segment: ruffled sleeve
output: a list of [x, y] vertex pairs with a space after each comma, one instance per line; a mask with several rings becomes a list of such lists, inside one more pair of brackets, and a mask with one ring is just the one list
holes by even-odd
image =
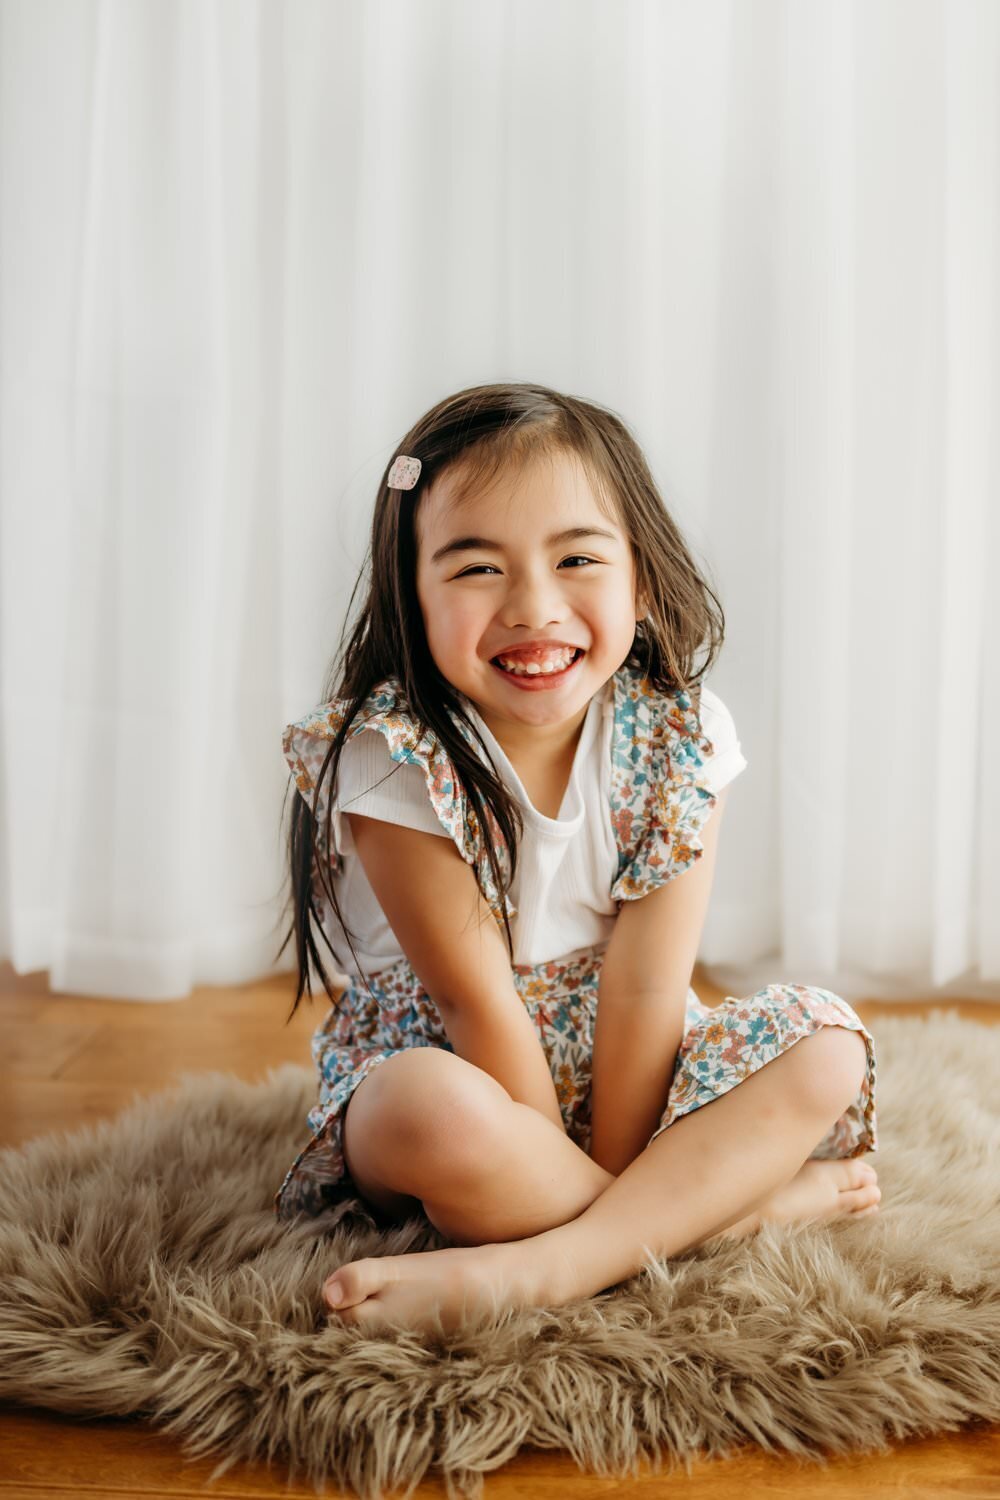
[[626, 667], [615, 674], [615, 696], [611, 751], [611, 818], [618, 850], [618, 870], [609, 892], [613, 901], [637, 900], [689, 868], [704, 852], [699, 834], [718, 799], [707, 783], [703, 765], [713, 752], [713, 744], [704, 734], [690, 695], [680, 690], [670, 693], [658, 689], [637, 671]]
[[[359, 708], [348, 731], [348, 740], [368, 730], [383, 736], [393, 761], [418, 767], [423, 774], [429, 802], [444, 832], [452, 839], [465, 861], [478, 869], [485, 895], [498, 922], [502, 922], [499, 892], [486, 857], [478, 819], [456, 775], [450, 756], [437, 734], [419, 724], [402, 703], [398, 680], [392, 677], [377, 685]], [[284, 728], [283, 751], [299, 791], [313, 809], [316, 826], [324, 829], [327, 814], [330, 775], [329, 768], [320, 785], [320, 774], [331, 743], [343, 723], [348, 706], [345, 700], [332, 700]], [[341, 867], [339, 828], [335, 828], [331, 864], [336, 873]], [[516, 915], [516, 908], [507, 896], [504, 903], [508, 917]], [[339, 823], [336, 798], [331, 822]], [[491, 834], [497, 844], [496, 829]]]

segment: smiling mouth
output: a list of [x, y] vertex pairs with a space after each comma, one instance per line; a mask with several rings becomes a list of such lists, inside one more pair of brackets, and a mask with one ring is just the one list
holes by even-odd
[[564, 661], [560, 659], [557, 665], [544, 664], [537, 661], [527, 661], [523, 667], [509, 667], [503, 665], [499, 656], [491, 660], [491, 665], [505, 676], [522, 681], [535, 681], [561, 677], [573, 667], [587, 653], [581, 648], [575, 648], [571, 656]]

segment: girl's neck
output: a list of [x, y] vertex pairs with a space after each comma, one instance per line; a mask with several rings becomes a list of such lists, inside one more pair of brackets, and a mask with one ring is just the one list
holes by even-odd
[[589, 707], [589, 701], [584, 708], [567, 721], [551, 726], [528, 726], [483, 712], [479, 705], [474, 705], [479, 715], [514, 766], [555, 767], [572, 762], [578, 744]]

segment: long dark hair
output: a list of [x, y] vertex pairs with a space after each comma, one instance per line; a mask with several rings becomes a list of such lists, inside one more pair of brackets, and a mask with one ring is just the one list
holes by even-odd
[[[513, 881], [523, 821], [516, 801], [456, 728], [452, 714], [466, 724], [496, 769], [455, 688], [440, 674], [429, 651], [416, 587], [416, 515], [424, 489], [451, 464], [459, 467], [456, 503], [505, 471], [550, 453], [567, 452], [578, 455], [601, 507], [616, 517], [631, 541], [637, 596], [646, 599], [647, 617], [638, 624], [628, 662], [663, 691], [686, 690], [699, 702], [701, 680], [722, 648], [725, 622], [721, 604], [699, 570], [659, 494], [637, 441], [617, 414], [594, 403], [534, 384], [504, 383], [466, 388], [435, 405], [406, 433], [393, 451], [422, 460], [416, 494], [388, 487], [389, 459], [376, 496], [369, 551], [350, 597], [343, 637], [324, 687], [324, 701], [338, 700], [344, 716], [323, 762], [311, 804], [295, 786], [288, 837], [292, 923], [276, 958], [294, 935], [298, 961], [297, 991], [289, 1020], [306, 992], [311, 998], [310, 961], [332, 1002], [338, 997], [320, 957], [317, 932], [337, 959], [316, 907], [317, 880], [343, 928], [359, 970], [361, 965], [341, 914], [331, 878], [331, 821], [334, 796], [327, 796], [322, 843], [317, 852], [316, 833], [323, 778], [335, 789], [340, 755], [354, 718], [374, 688], [389, 677], [399, 680], [401, 701], [415, 722], [439, 737], [481, 829], [489, 826], [488, 808], [503, 840], [499, 856], [491, 838], [481, 840], [501, 900]], [[368, 593], [353, 630], [349, 616], [368, 568]], [[513, 943], [506, 911], [501, 912], [512, 963]], [[479, 867], [473, 866], [478, 887], [485, 896]]]

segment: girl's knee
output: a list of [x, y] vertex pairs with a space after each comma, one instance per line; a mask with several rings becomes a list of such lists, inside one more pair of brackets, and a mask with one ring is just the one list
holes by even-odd
[[799, 1054], [801, 1081], [808, 1102], [838, 1116], [856, 1098], [861, 1089], [867, 1070], [867, 1047], [861, 1032], [843, 1026], [824, 1025], [795, 1044], [791, 1052]]
[[413, 1048], [388, 1059], [371, 1075], [367, 1111], [368, 1118], [386, 1139], [417, 1152], [447, 1149], [454, 1155], [467, 1141], [471, 1146], [481, 1141], [511, 1100], [505, 1088], [483, 1070], [441, 1047]]

